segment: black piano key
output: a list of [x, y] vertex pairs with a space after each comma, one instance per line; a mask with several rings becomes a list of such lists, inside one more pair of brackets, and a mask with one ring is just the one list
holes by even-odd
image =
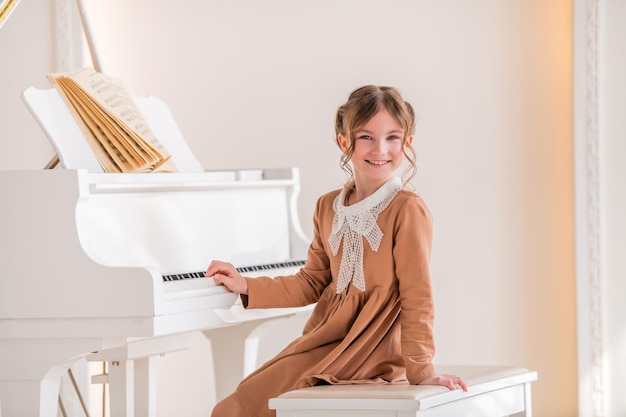
[[[269, 271], [282, 268], [303, 266], [306, 262], [303, 260], [298, 260], [294, 261], [291, 261], [267, 264], [246, 266], [236, 268], [238, 272], [244, 275], [247, 273], [261, 271]], [[205, 271], [198, 271], [196, 272], [191, 272], [175, 274], [170, 274], [162, 275], [163, 281], [174, 281], [195, 278], [201, 278], [205, 276]]]

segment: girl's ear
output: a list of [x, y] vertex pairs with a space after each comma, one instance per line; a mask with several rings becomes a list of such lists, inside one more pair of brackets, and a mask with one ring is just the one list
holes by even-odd
[[406, 141], [406, 145], [408, 146], [412, 144], [413, 140], [413, 136], [411, 135], [407, 137]]
[[349, 142], [347, 138], [341, 134], [338, 134], [337, 139], [337, 141], [342, 151], [345, 152], [349, 147]]

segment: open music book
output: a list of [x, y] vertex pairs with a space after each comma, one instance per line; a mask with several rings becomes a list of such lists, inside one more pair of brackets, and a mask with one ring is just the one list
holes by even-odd
[[66, 104], [95, 155], [104, 172], [151, 172], [155, 171], [172, 172], [177, 171], [170, 154], [156, 137], [134, 100], [130, 91], [122, 80], [98, 72], [91, 68], [84, 68], [66, 73], [48, 74], [48, 78]]

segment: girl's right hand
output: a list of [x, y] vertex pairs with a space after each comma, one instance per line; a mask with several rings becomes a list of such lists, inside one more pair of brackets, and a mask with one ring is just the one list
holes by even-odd
[[235, 293], [247, 295], [248, 291], [248, 287], [246, 279], [242, 276], [239, 273], [233, 265], [229, 263], [220, 261], [212, 261], [207, 269], [205, 273], [205, 277], [212, 277], [217, 283], [225, 285], [229, 290]]
[[467, 386], [465, 382], [459, 377], [455, 375], [445, 374], [437, 374], [421, 382], [420, 385], [437, 385], [444, 386], [450, 389], [450, 390], [461, 389], [466, 392], [467, 390]]

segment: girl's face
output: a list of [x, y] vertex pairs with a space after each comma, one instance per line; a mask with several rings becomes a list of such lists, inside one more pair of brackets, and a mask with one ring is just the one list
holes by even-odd
[[[364, 125], [354, 130], [354, 151], [351, 159], [356, 183], [367, 181], [374, 185], [381, 185], [393, 177], [395, 172], [402, 164], [404, 158], [403, 145], [404, 131], [395, 119], [385, 108], [377, 113]], [[344, 152], [348, 147], [349, 139], [340, 135], [338, 139]], [[412, 141], [412, 135], [406, 138], [409, 145]]]

